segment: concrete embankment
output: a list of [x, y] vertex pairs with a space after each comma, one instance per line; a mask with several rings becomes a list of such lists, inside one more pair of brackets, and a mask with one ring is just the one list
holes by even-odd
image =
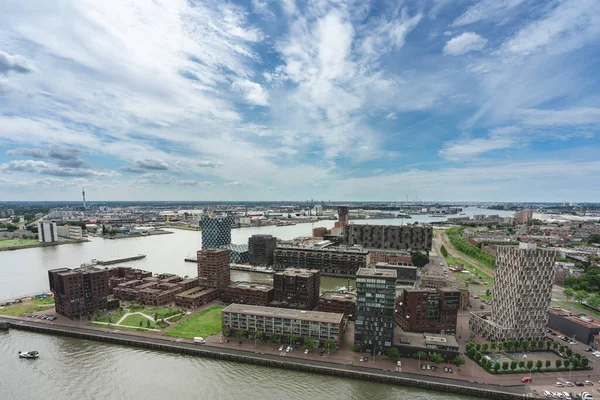
[[352, 365], [343, 365], [313, 360], [283, 358], [277, 355], [264, 354], [232, 349], [207, 346], [200, 346], [190, 343], [174, 341], [170, 339], [155, 337], [145, 337], [130, 335], [116, 331], [105, 332], [93, 329], [46, 324], [7, 318], [11, 328], [29, 331], [112, 343], [116, 344], [191, 355], [286, 369], [354, 379], [366, 380], [423, 389], [473, 396], [481, 398], [509, 400], [525, 398], [521, 387], [505, 387], [460, 381], [444, 378], [435, 378], [414, 374], [400, 373], [392, 371], [375, 371], [369, 368]]

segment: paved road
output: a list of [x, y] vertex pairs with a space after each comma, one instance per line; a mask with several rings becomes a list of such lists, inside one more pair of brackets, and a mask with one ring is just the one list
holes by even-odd
[[456, 258], [461, 258], [480, 269], [487, 275], [494, 278], [495, 271], [482, 264], [478, 261], [466, 255], [455, 250], [449, 242], [445, 234], [446, 233], [440, 233], [437, 237], [446, 248], [449, 254]]

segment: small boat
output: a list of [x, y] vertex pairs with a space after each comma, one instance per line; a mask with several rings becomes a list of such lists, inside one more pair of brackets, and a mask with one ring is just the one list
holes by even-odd
[[37, 351], [33, 351], [23, 352], [19, 351], [19, 356], [20, 358], [31, 359], [36, 359], [39, 357], [39, 353]]

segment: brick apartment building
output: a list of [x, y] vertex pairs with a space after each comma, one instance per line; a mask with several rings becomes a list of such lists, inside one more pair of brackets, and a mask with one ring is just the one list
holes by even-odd
[[272, 266], [274, 259], [274, 252], [277, 245], [277, 238], [271, 235], [261, 234], [253, 235], [248, 239], [248, 260], [250, 265], [259, 266]]
[[267, 306], [274, 300], [274, 290], [273, 286], [263, 284], [259, 284], [244, 282], [234, 282], [227, 287], [224, 292], [222, 297], [222, 301], [228, 303], [248, 304], [252, 305]]
[[275, 269], [293, 268], [306, 268], [319, 270], [323, 275], [327, 275], [347, 277], [354, 277], [359, 268], [363, 268], [367, 266], [369, 262], [369, 253], [360, 249], [342, 248], [327, 248], [317, 249], [289, 246], [279, 246], [275, 249], [274, 256], [274, 265]]
[[174, 300], [176, 305], [181, 307], [188, 308], [196, 308], [215, 300], [219, 299], [219, 289], [205, 288], [195, 287], [188, 290], [179, 293], [175, 295]]
[[130, 301], [135, 300], [143, 304], [156, 306], [163, 305], [173, 302], [178, 293], [197, 287], [198, 283], [197, 279], [184, 279], [179, 276], [171, 274], [159, 274], [161, 275], [147, 277], [142, 279], [135, 279], [120, 283], [116, 287], [111, 290], [117, 299]]
[[198, 278], [199, 286], [205, 288], [213, 288], [223, 290], [230, 284], [230, 270], [229, 266], [230, 262], [230, 257], [229, 250], [225, 249], [205, 249], [197, 251], [197, 258]]
[[357, 297], [355, 293], [348, 293], [326, 292], [319, 298], [316, 310], [323, 312], [341, 313], [353, 320], [356, 312], [356, 301]]
[[413, 250], [430, 251], [432, 247], [433, 237], [433, 228], [430, 226], [414, 226], [410, 225], [406, 226], [384, 225], [350, 224], [345, 228], [345, 243], [351, 246], [358, 245], [371, 249], [384, 250]]
[[108, 279], [109, 274], [107, 269], [101, 269], [94, 267], [85, 267], [81, 268], [73, 269], [64, 268], [49, 270], [48, 273], [50, 290], [54, 293], [56, 312], [70, 319], [81, 318], [93, 313], [97, 310], [102, 311], [114, 308], [118, 308], [119, 302], [109, 297], [110, 291]]
[[274, 299], [270, 305], [276, 307], [310, 310], [316, 308], [320, 293], [320, 272], [317, 270], [299, 269], [289, 268], [275, 273], [273, 277], [274, 289]]
[[451, 288], [440, 288], [438, 289], [412, 289], [404, 290], [402, 296], [398, 297], [396, 301], [396, 322], [404, 331], [411, 332], [453, 334], [456, 332], [457, 315], [460, 303], [460, 290]]

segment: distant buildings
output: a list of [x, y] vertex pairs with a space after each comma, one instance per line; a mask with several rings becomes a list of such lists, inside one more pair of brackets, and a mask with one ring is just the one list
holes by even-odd
[[262, 234], [260, 235], [257, 234], [250, 237], [248, 241], [248, 256], [250, 265], [257, 266], [269, 266], [273, 265], [274, 257], [274, 252], [277, 245], [277, 238], [271, 235]]
[[283, 309], [279, 308], [236, 304], [232, 304], [222, 310], [222, 330], [231, 332], [242, 331], [252, 335], [259, 332], [269, 337], [276, 335], [282, 337], [297, 336], [302, 339], [312, 339], [324, 343], [330, 339], [341, 345], [343, 334], [343, 314], [298, 310]]
[[357, 297], [354, 344], [361, 346], [362, 350], [375, 354], [384, 354], [387, 349], [392, 346], [395, 324], [394, 319], [396, 284], [397, 273], [393, 270], [382, 270], [361, 268], [356, 275]]
[[396, 323], [405, 331], [409, 332], [432, 333], [443, 334], [447, 335], [456, 333], [457, 316], [460, 303], [460, 290], [449, 288], [442, 288], [440, 289], [414, 289], [404, 290], [402, 296], [397, 298], [396, 317]]
[[200, 221], [202, 232], [202, 249], [216, 249], [231, 244], [231, 229], [235, 224], [235, 216], [203, 216]]
[[369, 261], [369, 253], [360, 249], [342, 248], [327, 248], [317, 249], [289, 246], [279, 246], [275, 249], [274, 256], [274, 265], [275, 269], [282, 269], [290, 267], [295, 268], [300, 268], [317, 269], [324, 275], [329, 275], [347, 277], [354, 277], [359, 268], [363, 268], [367, 266]]
[[275, 273], [273, 277], [274, 295], [274, 299], [270, 306], [278, 307], [311, 310], [315, 308], [319, 299], [320, 291], [320, 272], [317, 270], [299, 269], [289, 268]]
[[514, 222], [518, 224], [523, 224], [527, 223], [533, 219], [533, 211], [530, 209], [524, 209], [526, 210], [518, 211], [514, 216]]
[[49, 243], [58, 241], [58, 232], [56, 223], [48, 220], [42, 220], [38, 222], [38, 236], [39, 242], [44, 243]]
[[230, 259], [229, 250], [225, 249], [204, 249], [197, 252], [197, 258], [198, 278], [199, 286], [205, 288], [211, 288], [223, 290], [230, 284], [230, 272], [229, 265]]
[[473, 332], [491, 340], [539, 340], [545, 337], [548, 318], [547, 311], [551, 301], [554, 276], [554, 265], [556, 254], [553, 250], [538, 249], [535, 243], [520, 243], [518, 247], [514, 246], [499, 246], [496, 261], [496, 271], [493, 294], [494, 300], [491, 313], [471, 313], [470, 324]]
[[430, 251], [432, 247], [433, 233], [433, 228], [430, 226], [415, 226], [411, 225], [405, 226], [354, 224], [350, 224], [345, 229], [345, 240], [347, 244], [351, 246], [358, 245], [368, 248], [383, 250], [414, 250]]
[[74, 269], [64, 268], [49, 270], [48, 274], [50, 290], [54, 293], [56, 312], [70, 319], [82, 318], [88, 315], [92, 315], [96, 310], [100, 311], [104, 311], [108, 309], [118, 308], [119, 304], [118, 300], [113, 300], [109, 298], [110, 290], [108, 279], [109, 279], [109, 273], [107, 269], [101, 269], [94, 267], [86, 267]]

